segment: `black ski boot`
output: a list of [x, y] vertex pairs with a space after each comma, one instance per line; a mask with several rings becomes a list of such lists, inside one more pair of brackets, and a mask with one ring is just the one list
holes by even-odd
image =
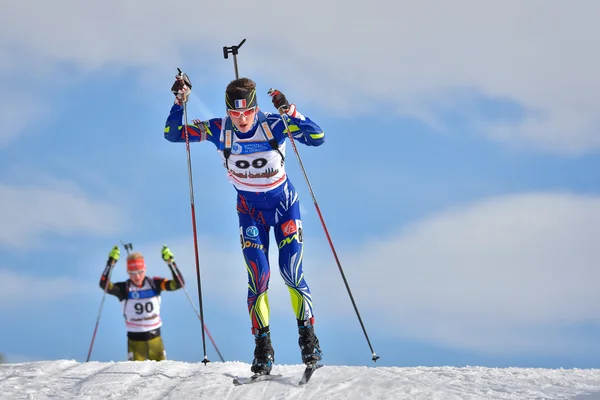
[[263, 375], [269, 375], [274, 362], [274, 352], [271, 341], [269, 328], [268, 326], [258, 330], [255, 334], [255, 341], [256, 345], [254, 353], [254, 359], [252, 363], [251, 370], [253, 373]]
[[322, 352], [320, 348], [318, 339], [314, 332], [314, 325], [311, 324], [312, 320], [298, 320], [298, 324], [299, 338], [298, 343], [301, 350], [302, 360], [304, 364], [312, 364], [316, 363], [322, 359]]

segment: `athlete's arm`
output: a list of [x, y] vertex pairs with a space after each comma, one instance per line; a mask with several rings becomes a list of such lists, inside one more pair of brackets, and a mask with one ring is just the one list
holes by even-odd
[[268, 114], [268, 120], [274, 135], [280, 144], [289, 135], [281, 118], [285, 118], [294, 140], [309, 146], [319, 146], [323, 144], [325, 140], [325, 135], [322, 129], [310, 119], [299, 113], [294, 106], [292, 116], [285, 114], [282, 116], [278, 114]]
[[[193, 120], [192, 123], [187, 125], [188, 140], [191, 142], [198, 142], [208, 140], [218, 146], [222, 122], [222, 118], [214, 118], [207, 121]], [[185, 130], [183, 128], [183, 107], [175, 103], [171, 109], [165, 124], [164, 135], [165, 139], [171, 142], [186, 142]]]
[[106, 293], [116, 296], [120, 301], [124, 300], [127, 296], [126, 289], [126, 282], [118, 282], [114, 283], [110, 282], [109, 277], [110, 271], [112, 268], [112, 266], [107, 266], [104, 271], [101, 277], [99, 284], [100, 288], [104, 291], [106, 287]]

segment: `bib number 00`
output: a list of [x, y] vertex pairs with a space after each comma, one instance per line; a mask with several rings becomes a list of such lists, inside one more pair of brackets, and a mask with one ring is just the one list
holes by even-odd
[[252, 161], [252, 163], [246, 160], [240, 160], [236, 161], [235, 166], [241, 169], [248, 169], [251, 164], [253, 168], [258, 169], [265, 167], [268, 161], [264, 158], [257, 158]]

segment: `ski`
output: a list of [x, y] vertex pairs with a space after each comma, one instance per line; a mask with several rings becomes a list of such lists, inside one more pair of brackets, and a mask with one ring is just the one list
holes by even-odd
[[302, 377], [299, 383], [299, 385], [306, 385], [312, 376], [315, 370], [322, 367], [323, 365], [315, 363], [306, 366]]
[[[247, 377], [234, 377], [233, 384], [237, 386], [255, 383], [257, 382], [264, 381], [274, 380], [282, 378], [284, 376], [281, 374], [257, 374]], [[323, 365], [315, 363], [313, 364], [307, 365], [303, 373], [301, 380], [299, 381], [299, 385], [304, 385], [308, 383], [312, 376], [315, 371], [323, 366]]]
[[249, 377], [234, 377], [233, 384], [237, 386], [242, 385], [249, 384], [261, 381], [271, 380], [280, 378], [284, 375], [278, 374], [257, 374]]

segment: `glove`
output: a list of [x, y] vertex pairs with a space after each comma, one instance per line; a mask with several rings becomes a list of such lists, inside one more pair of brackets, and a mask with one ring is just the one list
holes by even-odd
[[276, 109], [280, 110], [281, 108], [286, 113], [289, 109], [290, 105], [285, 96], [285, 95], [278, 90], [274, 89], [270, 89], [268, 93], [271, 97], [274, 105]]
[[188, 97], [191, 92], [192, 86], [191, 82], [186, 73], [180, 73], [176, 76], [176, 80], [172, 86], [171, 90], [175, 97], [175, 103], [179, 105], [183, 105], [183, 103], [187, 102]]
[[169, 248], [165, 245], [163, 245], [162, 252], [162, 257], [164, 261], [168, 263], [172, 262], [173, 258], [174, 258], [173, 254]]
[[113, 264], [117, 262], [119, 260], [120, 256], [120, 250], [118, 246], [114, 246], [110, 252], [109, 255], [109, 262]]
[[280, 113], [285, 113], [292, 118], [297, 116], [295, 104], [290, 105], [284, 94], [278, 90], [274, 89], [269, 89], [268, 93], [271, 97], [274, 105]]

